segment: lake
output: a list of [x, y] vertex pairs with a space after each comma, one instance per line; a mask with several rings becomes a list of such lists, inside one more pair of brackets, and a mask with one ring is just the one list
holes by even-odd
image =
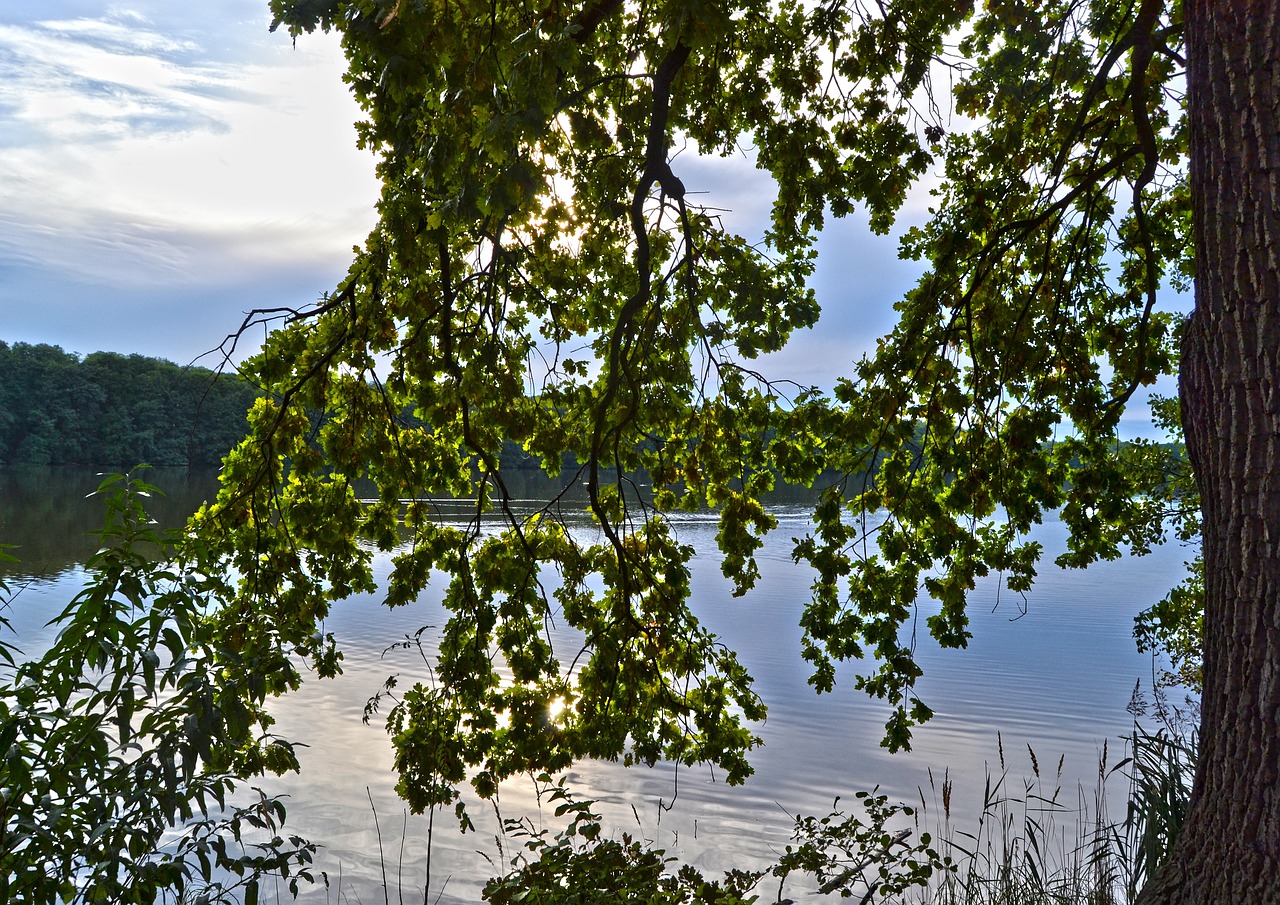
[[[677, 518], [678, 535], [698, 552], [691, 566], [695, 611], [741, 657], [769, 708], [769, 720], [757, 729], [766, 744], [751, 757], [756, 771], [744, 787], [729, 787], [705, 767], [624, 768], [612, 763], [581, 762], [570, 776], [576, 791], [599, 801], [612, 830], [645, 838], [705, 871], [765, 866], [790, 839], [792, 813], [826, 814], [835, 798], [878, 787], [893, 799], [912, 802], [947, 770], [955, 783], [952, 812], [960, 822], [978, 815], [985, 778], [1000, 773], [1000, 743], [1013, 787], [1032, 776], [1030, 746], [1047, 775], [1062, 760], [1061, 794], [1072, 804], [1081, 796], [1092, 806], [1100, 752], [1108, 741], [1112, 764], [1133, 720], [1126, 708], [1137, 681], [1149, 690], [1155, 665], [1133, 647], [1132, 619], [1179, 580], [1194, 551], [1172, 543], [1143, 558], [1128, 558], [1075, 572], [1044, 565], [1036, 587], [1024, 599], [985, 582], [971, 596], [972, 640], [967, 650], [942, 651], [925, 636], [923, 621], [932, 611], [920, 601], [921, 697], [938, 715], [915, 732], [912, 752], [894, 755], [879, 746], [887, 709], [851, 688], [857, 664], [846, 664], [834, 694], [814, 695], [799, 650], [798, 612], [809, 594], [809, 570], [791, 562], [791, 539], [808, 531], [807, 510], [785, 499], [772, 509], [780, 524], [759, 553], [760, 581], [746, 598], [733, 599], [717, 565], [714, 516], [706, 512]], [[308, 901], [381, 902], [384, 865], [392, 901], [423, 902], [429, 832], [433, 841], [428, 901], [444, 903], [477, 902], [484, 879], [498, 872], [516, 843], [496, 839], [500, 823], [489, 804], [470, 804], [479, 831], [461, 836], [450, 812], [438, 814], [431, 829], [425, 816], [407, 815], [394, 790], [390, 746], [380, 725], [361, 722], [365, 702], [392, 672], [407, 686], [424, 671], [416, 652], [386, 649], [423, 625], [442, 626], [446, 612], [431, 592], [409, 607], [389, 612], [371, 595], [336, 604], [325, 625], [345, 651], [343, 676], [310, 683], [275, 706], [280, 734], [308, 745], [301, 750], [302, 774], [266, 783], [267, 791], [288, 793], [289, 829], [322, 844], [319, 867], [329, 872], [331, 888], [312, 891]], [[16, 594], [9, 612], [22, 646], [32, 649], [48, 642], [47, 622], [84, 581], [80, 563], [96, 546], [84, 533], [101, 523], [101, 507], [84, 497], [98, 482], [89, 472], [40, 469], [0, 472], [0, 543], [21, 543], [22, 566], [8, 576]], [[168, 492], [153, 509], [162, 524], [177, 524], [215, 489], [213, 473], [158, 470], [148, 478]], [[531, 783], [511, 781], [502, 788], [498, 809], [503, 817], [540, 816]], [[1051, 521], [1036, 533], [1049, 561], [1066, 546], [1063, 526]], [[1123, 788], [1111, 786], [1113, 817], [1122, 817]], [[385, 576], [391, 556], [379, 553], [374, 568]], [[550, 807], [540, 815], [554, 824]]]

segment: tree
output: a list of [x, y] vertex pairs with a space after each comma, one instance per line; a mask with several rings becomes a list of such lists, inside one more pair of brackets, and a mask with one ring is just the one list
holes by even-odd
[[82, 359], [55, 346], [0, 343], [0, 463], [47, 465], [81, 464], [132, 465], [143, 461], [158, 466], [216, 466], [224, 453], [244, 435], [244, 416], [257, 392], [251, 385], [233, 375], [216, 374], [204, 368], [181, 368], [168, 361], [137, 355], [97, 352]]
[[[450, 575], [435, 681], [403, 692], [388, 715], [404, 797], [417, 809], [453, 801], [468, 770], [480, 795], [531, 765], [555, 770], [582, 756], [711, 761], [741, 782], [762, 708], [740, 663], [699, 625], [688, 605], [687, 556], [662, 514], [675, 507], [716, 506], [726, 573], [745, 594], [756, 576], [752, 554], [773, 522], [759, 500], [777, 477], [804, 484], [829, 467], [849, 476], [824, 490], [811, 536], [795, 550], [819, 575], [801, 619], [816, 689], [831, 690], [837, 661], [859, 657], [871, 667], [856, 683], [894, 705], [885, 743], [900, 748], [929, 709], [912, 691], [920, 670], [902, 630], [922, 589], [942, 604], [927, 628], [945, 646], [967, 642], [966, 596], [979, 577], [998, 571], [1013, 592], [1031, 586], [1041, 551], [1026, 535], [1048, 510], [1060, 510], [1071, 540], [1059, 563], [1078, 566], [1161, 542], [1171, 513], [1194, 530], [1193, 497], [1169, 499], [1187, 464], [1152, 444], [1115, 445], [1118, 420], [1136, 391], [1182, 366], [1182, 412], [1204, 511], [1204, 744], [1191, 813], [1172, 862], [1147, 891], [1145, 902], [1273, 902], [1280, 898], [1277, 624], [1276, 373], [1279, 19], [1273, 0], [1213, 4], [1152, 0], [831, 3], [551, 2], [272, 0], [277, 27], [340, 30], [349, 61], [348, 81], [367, 114], [359, 140], [379, 156], [380, 220], [335, 293], [287, 315], [249, 367], [273, 396], [256, 403], [252, 436], [227, 461], [223, 496], [195, 522], [211, 549], [237, 566], [218, 617], [234, 649], [265, 657], [288, 648], [334, 670], [338, 652], [315, 627], [332, 600], [371, 587], [368, 542], [390, 549], [409, 536], [386, 591], [390, 606], [413, 599], [436, 567]], [[875, 229], [888, 230], [911, 185], [935, 167], [940, 177], [930, 222], [904, 234], [902, 252], [929, 266], [899, 307], [900, 324], [830, 397], [767, 380], [751, 362], [818, 318], [807, 280], [823, 220], [864, 206]], [[764, 249], [727, 230], [681, 179], [680, 148], [729, 155], [746, 143], [779, 185]], [[504, 440], [517, 442], [552, 475], [573, 452], [600, 535], [570, 531], [553, 503], [532, 518], [511, 507], [500, 466]], [[429, 497], [474, 496], [470, 528], [434, 524]], [[1197, 313], [1187, 321], [1161, 306], [1161, 293], [1195, 277]], [[581, 648], [560, 652], [543, 629], [555, 618], [581, 633]], [[380, 499], [361, 506], [352, 487], [361, 476], [374, 480]], [[651, 496], [632, 483], [640, 468], [652, 479]]]
[[1280, 267], [1274, 253], [1280, 242], [1280, 89], [1274, 74], [1280, 66], [1280, 9], [1274, 3], [1192, 4], [1187, 9], [1189, 119], [1191, 140], [1191, 196], [1195, 214], [1196, 308], [1186, 330], [1181, 375], [1182, 413], [1203, 507], [1204, 631], [1203, 745], [1190, 815], [1170, 866], [1145, 893], [1147, 902], [1237, 901], [1264, 902], [1280, 899], [1280, 803], [1274, 791], [1280, 780], [1280, 759], [1261, 753], [1276, 751], [1280, 740], [1280, 556], [1272, 539], [1280, 512], [1280, 441], [1273, 388], [1280, 373]]
[[101, 390], [90, 382], [80, 367], [78, 358], [56, 346], [17, 343], [0, 353], [0, 383], [5, 413], [0, 428], [0, 460], [7, 464], [49, 464], [76, 460], [82, 453], [83, 438], [80, 429], [85, 415], [101, 403]]

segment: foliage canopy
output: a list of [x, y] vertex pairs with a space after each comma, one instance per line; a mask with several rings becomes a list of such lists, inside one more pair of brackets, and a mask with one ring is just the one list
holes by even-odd
[[[392, 607], [414, 599], [438, 572], [448, 583], [435, 673], [401, 694], [388, 715], [404, 795], [414, 809], [453, 801], [465, 779], [488, 796], [503, 777], [535, 768], [556, 771], [581, 756], [713, 763], [741, 783], [764, 709], [739, 661], [699, 624], [690, 607], [686, 547], [664, 513], [714, 506], [726, 573], [743, 595], [757, 578], [752, 554], [774, 522], [760, 501], [777, 479], [808, 485], [828, 469], [848, 476], [823, 488], [813, 531], [794, 550], [817, 574], [800, 622], [816, 689], [831, 690], [839, 660], [866, 659], [856, 684], [893, 705], [885, 743], [898, 749], [930, 710], [912, 691], [920, 672], [906, 625], [922, 589], [941, 604], [927, 630], [946, 647], [967, 643], [966, 594], [992, 572], [1014, 593], [1031, 586], [1042, 550], [1026, 534], [1049, 510], [1060, 510], [1071, 540], [1060, 562], [1076, 566], [1156, 544], [1185, 466], [1156, 445], [1116, 446], [1118, 420], [1136, 390], [1175, 369], [1180, 318], [1160, 309], [1158, 291], [1191, 278], [1179, 3], [999, 2], [770, 3], [759, 0], [609, 0], [580, 4], [462, 0], [272, 0], [275, 22], [297, 36], [321, 27], [342, 32], [350, 86], [366, 113], [359, 140], [379, 158], [380, 220], [335, 292], [287, 317], [246, 370], [268, 393], [251, 412], [252, 435], [226, 460], [223, 495], [195, 521], [210, 556], [229, 557], [218, 617], [226, 643], [250, 658], [284, 650], [311, 656], [322, 674], [338, 668], [337, 650], [316, 628], [333, 600], [372, 589], [371, 550], [401, 545], [385, 595]], [[755, 360], [819, 317], [811, 289], [815, 237], [827, 218], [865, 208], [875, 229], [887, 232], [913, 183], [938, 176], [932, 219], [903, 235], [903, 253], [929, 266], [899, 305], [900, 325], [828, 395], [768, 380]], [[682, 178], [680, 152], [730, 156], [747, 147], [779, 186], [763, 247], [733, 233]], [[577, 528], [557, 500], [532, 515], [512, 505], [499, 458], [510, 439], [556, 476], [570, 453], [595, 527]], [[448, 524], [432, 519], [434, 497], [474, 498], [470, 521]], [[377, 498], [359, 501], [355, 482], [369, 478]], [[552, 624], [577, 632], [567, 650]], [[947, 79], [954, 105], [934, 87]]]

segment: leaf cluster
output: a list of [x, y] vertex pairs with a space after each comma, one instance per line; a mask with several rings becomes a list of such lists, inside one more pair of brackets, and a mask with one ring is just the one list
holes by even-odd
[[[505, 833], [521, 842], [522, 851], [512, 859], [511, 870], [489, 881], [484, 888], [484, 900], [500, 905], [535, 903], [577, 905], [639, 902], [669, 905], [747, 905], [757, 898], [748, 894], [761, 875], [736, 871], [726, 875], [723, 882], [705, 879], [695, 868], [686, 864], [673, 874], [666, 870], [675, 859], [624, 833], [619, 840], [602, 836], [601, 816], [593, 812], [595, 802], [575, 798], [561, 781], [543, 791], [548, 803], [555, 804], [554, 817], [568, 821], [554, 836], [545, 828], [538, 828], [527, 818], [505, 820]], [[551, 778], [545, 773], [540, 779], [549, 783]]]
[[[1014, 595], [1031, 588], [1043, 553], [1028, 532], [1055, 509], [1071, 533], [1061, 565], [1082, 566], [1163, 541], [1179, 455], [1163, 446], [1118, 443], [1119, 419], [1136, 391], [1175, 370], [1181, 320], [1157, 303], [1165, 285], [1183, 286], [1191, 274], [1179, 4], [1087, 2], [762, 3], [757, 0], [603, 0], [578, 6], [535, 0], [272, 0], [274, 20], [296, 38], [319, 27], [341, 33], [351, 89], [364, 111], [359, 140], [379, 158], [379, 220], [336, 290], [308, 308], [259, 315], [280, 321], [246, 371], [269, 393], [250, 413], [252, 435], [226, 460], [221, 498], [194, 521], [206, 574], [219, 575], [217, 629], [229, 647], [266, 660], [300, 654], [331, 675], [341, 655], [318, 628], [332, 601], [373, 589], [372, 551], [396, 550], [385, 602], [403, 605], [443, 573], [448, 621], [432, 639], [434, 662], [388, 711], [404, 793], [416, 810], [451, 801], [467, 779], [486, 797], [515, 772], [563, 768], [579, 757], [713, 762], [741, 782], [763, 708], [741, 663], [697, 622], [673, 509], [715, 508], [726, 574], [744, 594], [758, 577], [753, 555], [773, 522], [760, 501], [777, 476], [803, 485], [835, 472], [794, 555], [815, 569], [813, 596], [800, 616], [816, 689], [832, 689], [840, 660], [868, 661], [854, 684], [892, 705], [884, 743], [901, 749], [930, 708], [918, 698], [915, 616], [922, 593], [936, 604], [924, 625], [942, 646], [968, 642], [967, 604], [980, 579], [996, 575]], [[898, 304], [900, 323], [831, 395], [766, 380], [754, 361], [819, 316], [808, 281], [824, 219], [864, 205], [875, 229], [889, 230], [912, 185], [932, 168], [939, 177], [929, 222], [905, 231], [901, 253], [927, 263], [923, 278]], [[746, 146], [778, 186], [763, 246], [736, 234], [696, 196], [685, 154], [733, 155]], [[515, 501], [501, 466], [512, 448], [586, 492], [588, 524], [561, 498], [530, 513]], [[435, 518], [441, 497], [474, 501], [462, 522]], [[934, 83], [944, 75], [953, 88], [951, 110]]]
[[247, 778], [298, 769], [292, 745], [268, 732], [269, 717], [253, 708], [242, 684], [253, 686], [261, 676], [231, 651], [219, 650], [209, 633], [207, 589], [202, 577], [154, 555], [171, 548], [149, 521], [142, 502], [155, 489], [137, 478], [116, 475], [105, 479], [99, 488], [107, 513], [100, 551], [89, 561], [86, 586], [54, 621], [60, 630], [51, 647], [39, 657], [13, 656], [13, 646], [4, 651], [10, 668], [0, 687], [0, 899], [33, 902], [152, 903], [199, 893], [209, 901], [254, 900], [264, 876], [283, 876], [295, 894], [300, 881], [311, 882], [314, 846], [298, 836], [283, 836], [284, 803], [259, 793], [232, 795]]

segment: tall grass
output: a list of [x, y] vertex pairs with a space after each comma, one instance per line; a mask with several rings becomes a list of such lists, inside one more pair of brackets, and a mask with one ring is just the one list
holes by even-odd
[[1132, 901], [1146, 881], [1167, 859], [1183, 825], [1188, 808], [1198, 753], [1198, 734], [1185, 713], [1168, 709], [1161, 698], [1157, 697], [1157, 714], [1163, 723], [1155, 733], [1144, 732], [1137, 723], [1131, 740], [1128, 768], [1129, 788], [1126, 818], [1112, 844], [1119, 855], [1123, 873], [1125, 902]]
[[1008, 772], [1002, 739], [998, 739], [1000, 772], [986, 777], [976, 826], [967, 815], [955, 816], [952, 811], [953, 781], [946, 773], [939, 784], [930, 774], [931, 803], [922, 790], [920, 812], [935, 814], [942, 851], [952, 859], [954, 870], [940, 875], [923, 890], [914, 891], [908, 901], [932, 905], [1118, 905], [1116, 855], [1112, 843], [1120, 837], [1108, 821], [1106, 783], [1119, 767], [1108, 763], [1107, 746], [1100, 755], [1097, 787], [1090, 794], [1078, 787], [1074, 793], [1064, 793], [1062, 781], [1063, 758], [1052, 770], [1043, 769], [1034, 750], [1028, 747], [1033, 774], [1017, 785]]
[[[729, 871], [721, 881], [707, 880], [689, 865], [674, 871], [673, 859], [626, 834], [616, 839], [604, 830], [591, 800], [577, 800], [562, 782], [546, 788], [558, 816], [570, 825], [556, 834], [525, 819], [503, 821], [515, 854], [508, 869], [488, 883], [484, 898], [491, 902], [580, 903], [607, 905], [621, 901], [676, 903], [792, 903], [783, 888], [792, 880], [812, 893], [850, 897], [867, 905], [1130, 905], [1150, 875], [1166, 861], [1185, 818], [1198, 745], [1189, 717], [1156, 697], [1157, 728], [1150, 730], [1139, 720], [1146, 708], [1135, 690], [1133, 728], [1115, 761], [1105, 742], [1099, 756], [1094, 789], [1063, 790], [1063, 757], [1045, 765], [1029, 745], [1031, 776], [1012, 780], [1003, 738], [997, 734], [998, 769], [987, 772], [975, 821], [973, 810], [957, 813], [955, 798], [973, 801], [973, 791], [957, 788], [949, 773], [932, 774], [914, 806], [892, 805], [881, 794], [859, 794], [854, 816], [837, 811], [824, 818], [797, 817], [793, 847], [772, 867], [757, 871]], [[1124, 783], [1124, 819], [1113, 819], [1108, 804], [1117, 783]], [[383, 903], [390, 903], [384, 857]], [[499, 867], [510, 857], [499, 839]], [[354, 901], [344, 894], [339, 880], [338, 905]]]
[[[951, 859], [954, 870], [937, 873], [924, 888], [914, 890], [895, 901], [912, 905], [1129, 905], [1152, 873], [1165, 862], [1183, 824], [1195, 767], [1197, 738], [1181, 714], [1166, 709], [1154, 732], [1136, 721], [1119, 760], [1111, 764], [1106, 743], [1100, 755], [1095, 789], [1063, 794], [1061, 758], [1054, 770], [1046, 770], [1029, 747], [1033, 775], [1015, 786], [1006, 765], [1003, 739], [997, 738], [1000, 772], [987, 775], [977, 824], [952, 813], [953, 781], [945, 772], [939, 782], [931, 773], [928, 792], [921, 790], [919, 815], [933, 813], [940, 852]], [[1123, 820], [1113, 821], [1108, 808], [1108, 786], [1126, 782], [1127, 798]]]

